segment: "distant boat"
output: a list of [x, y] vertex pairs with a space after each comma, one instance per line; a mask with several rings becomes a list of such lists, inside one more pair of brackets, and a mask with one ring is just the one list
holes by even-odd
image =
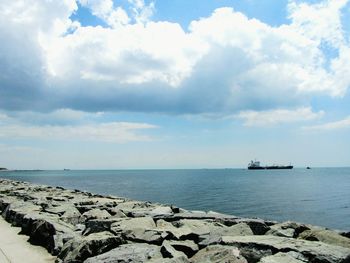
[[305, 169], [311, 169], [309, 166]]
[[280, 165], [262, 166], [261, 167], [260, 162], [255, 160], [255, 161], [252, 160], [248, 165], [248, 170], [263, 170], [268, 169], [266, 170], [283, 169], [293, 169], [293, 166], [291, 165]]
[[64, 168], [63, 170], [66, 171], [70, 171], [71, 169]]

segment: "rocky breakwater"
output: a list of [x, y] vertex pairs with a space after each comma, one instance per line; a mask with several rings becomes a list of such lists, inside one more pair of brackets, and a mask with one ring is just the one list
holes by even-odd
[[295, 263], [310, 262], [341, 263], [350, 262], [350, 242], [349, 233], [341, 233], [319, 227], [291, 222], [280, 223], [255, 219], [248, 219], [211, 212], [189, 211], [177, 207], [137, 201], [117, 197], [97, 195], [77, 190], [69, 190], [58, 187], [35, 185], [28, 183], [0, 179], [0, 210], [4, 218], [13, 225], [21, 228], [21, 233], [29, 236], [29, 242], [45, 247], [51, 254], [57, 256], [57, 262], [84, 262], [88, 263], [137, 262], [224, 262]]

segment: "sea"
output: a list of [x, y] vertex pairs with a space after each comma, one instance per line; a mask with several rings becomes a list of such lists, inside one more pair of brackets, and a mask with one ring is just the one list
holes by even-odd
[[244, 217], [281, 221], [289, 220], [321, 226], [342, 231], [350, 231], [350, 168], [295, 168], [291, 170], [258, 170], [236, 169], [206, 169], [162, 170], [67, 170], [21, 171], [1, 172], [0, 177], [34, 183], [88, 191], [95, 193], [125, 197], [137, 200], [149, 201], [172, 205], [192, 210], [214, 211]]

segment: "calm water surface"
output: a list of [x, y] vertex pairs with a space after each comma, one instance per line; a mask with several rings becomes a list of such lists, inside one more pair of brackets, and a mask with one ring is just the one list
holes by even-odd
[[250, 171], [242, 169], [234, 169], [164, 170], [114, 170], [82, 171], [78, 170], [66, 171], [31, 171], [1, 172], [0, 177], [37, 183], [74, 189], [86, 190], [94, 193], [109, 194], [135, 199], [176, 205], [187, 209], [198, 210], [212, 210], [244, 217], [257, 217], [281, 221], [290, 220], [313, 224], [341, 230], [350, 231], [350, 168], [316, 168], [309, 170], [304, 169], [282, 170]]

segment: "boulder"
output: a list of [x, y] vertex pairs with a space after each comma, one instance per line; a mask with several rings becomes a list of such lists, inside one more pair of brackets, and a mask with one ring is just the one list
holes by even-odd
[[290, 221], [285, 221], [287, 222], [279, 223], [275, 224], [270, 226], [270, 231], [269, 229], [266, 233], [266, 235], [273, 235], [277, 236], [294, 238], [296, 237], [302, 232], [310, 229], [308, 226], [294, 222]]
[[339, 234], [337, 232], [325, 229], [309, 229], [311, 230], [306, 230], [300, 234], [299, 234], [298, 238], [306, 240], [316, 241], [320, 241], [327, 244], [345, 247], [350, 249], [350, 239]]
[[181, 251], [176, 250], [169, 242], [170, 241], [164, 241], [161, 248], [161, 252], [163, 257], [166, 258], [186, 258], [187, 260], [187, 256]]
[[160, 247], [153, 245], [146, 244], [140, 243], [132, 243], [130, 244], [120, 245], [120, 246], [109, 251], [103, 254], [97, 256], [91, 257], [84, 261], [84, 263], [116, 263], [114, 262], [123, 263], [127, 263], [131, 262], [136, 263], [140, 263], [147, 262], [153, 259], [161, 259], [159, 262], [163, 262], [161, 253], [160, 252]]
[[199, 248], [197, 244], [190, 240], [182, 241], [176, 241], [170, 240], [172, 241], [165, 241], [165, 244], [172, 246], [175, 250], [183, 252], [186, 256], [190, 258], [191, 257], [199, 250]]
[[73, 238], [77, 235], [71, 225], [65, 223], [52, 215], [34, 214], [28, 214], [23, 218], [21, 232], [23, 234], [29, 235], [29, 242], [36, 245], [40, 245], [46, 248], [51, 254], [56, 255], [59, 253], [64, 243], [69, 240]]
[[292, 252], [282, 253], [280, 252], [274, 255], [268, 256], [261, 259], [258, 263], [307, 263], [310, 261], [309, 260], [299, 253], [291, 251]]
[[113, 217], [114, 218], [100, 219], [92, 219], [85, 222], [85, 228], [83, 232], [83, 235], [88, 235], [94, 233], [102, 232], [111, 230], [111, 226], [115, 221], [116, 223], [117, 219]]
[[70, 206], [63, 214], [61, 217], [62, 220], [67, 223], [74, 225], [76, 225], [84, 222], [84, 219], [79, 211], [74, 206]]
[[164, 231], [170, 234], [172, 240], [173, 239], [177, 240], [194, 239], [198, 239], [198, 235], [193, 233], [191, 229], [190, 228], [186, 226], [182, 226], [178, 227], [174, 226], [173, 224], [162, 219], [160, 219], [157, 221], [157, 225], [156, 229], [159, 230]]
[[115, 219], [115, 223], [114, 221], [111, 226], [111, 230], [115, 233], [119, 233], [131, 230], [138, 229], [144, 229], [151, 230], [156, 228], [156, 227], [155, 223], [151, 217], [141, 217], [139, 218], [121, 218]]
[[83, 262], [85, 259], [99, 255], [119, 246], [120, 245], [126, 243], [120, 236], [116, 236], [108, 232], [101, 232], [99, 233], [95, 233], [85, 237], [76, 238], [69, 241], [64, 245], [61, 251], [58, 256], [62, 261], [66, 263], [70, 263]]
[[145, 229], [139, 228], [135, 228], [137, 229], [123, 231], [123, 236], [126, 240], [135, 242], [139, 242], [151, 244], [160, 245], [162, 244], [163, 240], [167, 238], [168, 234], [165, 232], [154, 230]]
[[191, 263], [219, 263], [223, 262], [228, 263], [248, 263], [246, 259], [242, 256], [241, 257], [240, 252], [237, 248], [229, 246], [213, 245], [215, 246], [209, 246], [201, 250], [193, 256], [190, 260]]
[[316, 241], [311, 241], [266, 235], [264, 236], [223, 236], [221, 244], [226, 245], [231, 245], [237, 247], [241, 250], [243, 256], [250, 262], [258, 262], [261, 258], [280, 252], [295, 251], [307, 257], [310, 262], [325, 263], [335, 263], [348, 262], [350, 259], [350, 249], [339, 246], [331, 245]]
[[95, 209], [90, 210], [82, 214], [82, 218], [83, 216], [86, 220], [97, 219], [105, 219], [111, 217], [111, 215], [105, 210], [103, 210], [95, 208]]

